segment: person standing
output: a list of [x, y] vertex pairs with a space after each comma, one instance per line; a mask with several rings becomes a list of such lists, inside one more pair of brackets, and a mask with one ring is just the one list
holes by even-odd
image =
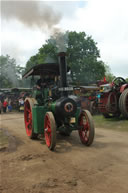
[[12, 105], [11, 98], [8, 103], [8, 111], [11, 112], [12, 110]]
[[8, 104], [7, 100], [4, 100], [3, 105], [3, 112], [6, 113], [7, 108]]
[[23, 98], [20, 98], [19, 101], [19, 111], [24, 111], [24, 102]]

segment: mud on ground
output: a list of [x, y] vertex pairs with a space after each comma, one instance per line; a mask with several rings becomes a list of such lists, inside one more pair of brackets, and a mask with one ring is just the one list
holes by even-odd
[[28, 139], [25, 132], [23, 114], [10, 113], [12, 114], [1, 115], [0, 134], [1, 143], [0, 150], [1, 179], [0, 192], [5, 193], [81, 193], [128, 193], [128, 132], [121, 132], [112, 130], [108, 130], [96, 128], [96, 133], [94, 142], [91, 147], [84, 147], [81, 143], [77, 132], [73, 132], [70, 137], [63, 137], [57, 134], [57, 144], [55, 152], [49, 151], [45, 144], [44, 138], [35, 141]]

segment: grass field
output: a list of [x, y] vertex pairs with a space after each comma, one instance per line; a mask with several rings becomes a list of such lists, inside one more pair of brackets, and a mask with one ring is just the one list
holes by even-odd
[[124, 131], [128, 131], [128, 120], [123, 119], [122, 117], [118, 118], [107, 118], [107, 119], [102, 116], [102, 115], [96, 115], [94, 116], [93, 117], [94, 122], [95, 126], [95, 127], [100, 128], [110, 129], [115, 130]]

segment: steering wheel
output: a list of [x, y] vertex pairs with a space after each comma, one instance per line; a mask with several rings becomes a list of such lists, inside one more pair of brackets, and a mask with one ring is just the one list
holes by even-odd
[[115, 86], [120, 86], [126, 83], [126, 80], [125, 79], [121, 77], [119, 77], [115, 78], [112, 82]]

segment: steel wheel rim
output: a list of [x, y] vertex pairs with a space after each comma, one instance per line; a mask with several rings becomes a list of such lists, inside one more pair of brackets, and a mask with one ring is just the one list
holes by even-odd
[[32, 113], [31, 109], [30, 104], [27, 100], [25, 103], [24, 115], [25, 117], [25, 122], [26, 132], [28, 136], [31, 136], [32, 132]]
[[81, 129], [79, 130], [79, 134], [81, 139], [83, 143], [87, 143], [89, 139], [90, 129], [89, 121], [88, 118], [85, 113], [82, 113], [80, 117], [80, 123]]
[[51, 133], [52, 133], [50, 120], [48, 115], [46, 115], [45, 118], [45, 123], [44, 127], [45, 125], [44, 130], [45, 138], [47, 146], [50, 147], [51, 143]]

